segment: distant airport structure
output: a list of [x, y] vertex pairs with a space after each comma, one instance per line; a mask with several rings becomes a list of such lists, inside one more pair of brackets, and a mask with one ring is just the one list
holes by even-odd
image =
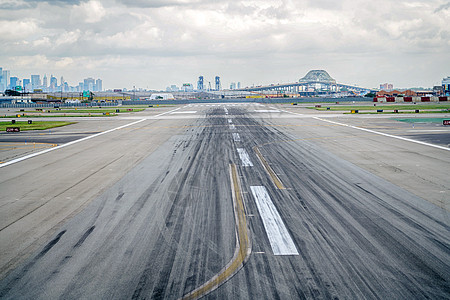
[[326, 94], [344, 92], [349, 92], [362, 93], [370, 91], [370, 89], [348, 84], [339, 83], [334, 79], [324, 70], [311, 70], [302, 78], [297, 82], [292, 83], [274, 84], [263, 86], [248, 87], [239, 89], [240, 91], [259, 92], [288, 93], [299, 94], [304, 96], [318, 94]]

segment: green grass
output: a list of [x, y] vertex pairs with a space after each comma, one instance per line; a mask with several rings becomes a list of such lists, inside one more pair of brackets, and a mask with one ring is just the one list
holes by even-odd
[[[419, 104], [413, 105], [409, 104], [401, 105], [397, 104], [393, 105], [385, 105], [369, 106], [371, 105], [363, 106], [358, 105], [352, 106], [338, 106], [340, 105], [333, 106], [329, 106], [331, 111], [339, 111], [362, 110], [376, 110], [380, 109], [387, 110], [392, 110], [396, 109], [401, 110], [431, 110], [446, 109], [450, 109], [450, 102], [445, 104]], [[327, 107], [323, 107], [318, 108], [314, 107], [308, 107], [308, 108], [322, 111], [326, 111]]]
[[[85, 114], [70, 114], [66, 115], [62, 114], [42, 114], [30, 115], [32, 114], [25, 115], [21, 114], [21, 118], [51, 118], [62, 117], [60, 118], [68, 117], [66, 118], [75, 117], [107, 117], [116, 116], [118, 115], [114, 113], [114, 114], [107, 115], [99, 114], [89, 114], [91, 115]], [[4, 116], [0, 116], [0, 118], [16, 118], [16, 115], [2, 115]]]
[[[398, 113], [394, 113], [393, 110], [385, 110], [382, 112], [363, 112], [359, 111], [358, 114], [433, 114], [446, 113], [450, 113], [450, 111], [446, 110], [420, 110], [419, 113], [414, 113], [416, 112], [412, 110], [404, 111], [399, 110], [399, 112]], [[353, 114], [350, 112], [344, 112], [344, 114]]]
[[[65, 113], [116, 113], [116, 108], [88, 108], [89, 109], [82, 108], [78, 109], [70, 108], [67, 109], [63, 108], [59, 110], [53, 109], [45, 109], [45, 112], [37, 111], [35, 110], [25, 111], [25, 113], [40, 113], [44, 114], [51, 113], [60, 113], [58, 114]], [[121, 108], [117, 108], [118, 110], [119, 109], [119, 113], [124, 113], [129, 112], [131, 112], [126, 110], [128, 109], [133, 109], [132, 113], [133, 112], [137, 112], [142, 111], [145, 109], [143, 108]]]
[[20, 127], [21, 132], [22, 131], [35, 130], [42, 130], [69, 125], [71, 124], [75, 124], [77, 122], [55, 121], [35, 121], [34, 120], [32, 124], [30, 124], [29, 125], [27, 121], [18, 121], [17, 120], [15, 124], [13, 124], [10, 121], [6, 122], [0, 122], [0, 131], [6, 131], [6, 127]]
[[443, 122], [443, 120], [447, 120], [450, 119], [450, 118], [403, 118], [399, 119], [394, 119], [394, 120], [403, 122], [412, 123], [438, 123], [442, 124]]

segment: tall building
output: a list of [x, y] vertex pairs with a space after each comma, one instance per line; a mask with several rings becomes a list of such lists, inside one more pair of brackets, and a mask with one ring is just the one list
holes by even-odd
[[380, 90], [390, 91], [393, 90], [393, 84], [385, 83], [384, 84], [380, 84]]
[[52, 92], [56, 91], [57, 85], [57, 78], [52, 75], [51, 74], [50, 81], [49, 91]]
[[45, 74], [43, 78], [43, 82], [42, 85], [44, 90], [46, 90], [48, 86], [48, 82], [46, 74]]
[[3, 76], [2, 78], [3, 74], [3, 70], [1, 66], [0, 68], [0, 92], [2, 92], [6, 89], [3, 84]]
[[22, 86], [23, 84], [23, 90], [27, 92], [33, 91], [32, 90], [31, 80], [29, 79], [23, 79]]
[[241, 87], [241, 83], [239, 81], [237, 84], [237, 89], [240, 89]]
[[10, 77], [10, 85], [9, 85], [11, 89], [15, 90], [16, 86], [20, 85], [19, 84], [19, 78], [17, 77]]
[[41, 88], [41, 84], [40, 75], [31, 75], [31, 85], [33, 90], [36, 89], [37, 89]]
[[230, 88], [231, 90], [236, 89], [236, 84], [237, 83], [233, 82], [230, 84]]
[[103, 91], [102, 85], [102, 81], [101, 79], [97, 79], [95, 85], [95, 90], [98, 91]]
[[85, 79], [84, 80], [83, 89], [86, 91], [94, 91], [95, 81], [93, 78], [87, 78]]
[[217, 76], [215, 78], [215, 90], [217, 91], [221, 90], [221, 87], [220, 78], [221, 77]]
[[200, 91], [204, 90], [204, 78], [203, 76], [199, 76], [199, 78], [197, 84], [197, 90]]
[[10, 71], [8, 70], [3, 70], [2, 73], [2, 84], [4, 89], [8, 89], [9, 87], [8, 85], [10, 81]]

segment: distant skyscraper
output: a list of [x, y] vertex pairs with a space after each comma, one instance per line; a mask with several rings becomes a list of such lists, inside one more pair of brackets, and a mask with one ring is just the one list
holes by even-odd
[[42, 85], [44, 90], [47, 90], [48, 84], [46, 73], [43, 78], [43, 82]]
[[41, 88], [41, 84], [40, 75], [31, 75], [31, 85], [33, 90], [36, 89], [37, 89]]
[[97, 79], [95, 84], [96, 88], [95, 90], [98, 91], [103, 91], [102, 85], [102, 81], [101, 79]]
[[241, 87], [241, 83], [239, 81], [237, 84], [237, 89], [240, 89]]
[[50, 79], [49, 91], [52, 92], [56, 91], [57, 85], [57, 78], [52, 75], [51, 74]]
[[92, 78], [87, 78], [85, 79], [84, 80], [83, 89], [87, 91], [94, 91], [95, 80]]
[[221, 90], [221, 87], [220, 78], [221, 77], [217, 76], [215, 78], [215, 90], [217, 91]]
[[380, 84], [380, 90], [390, 91], [393, 90], [393, 84], [385, 83], [384, 84]]
[[22, 81], [23, 86], [23, 90], [27, 92], [30, 92], [32, 89], [31, 80], [29, 79], [23, 79], [23, 83]]
[[2, 82], [4, 89], [7, 89], [9, 86], [8, 85], [10, 81], [10, 71], [8, 70], [3, 70], [2, 73]]
[[3, 84], [3, 70], [1, 66], [0, 69], [0, 92], [2, 92], [6, 89]]
[[236, 84], [237, 83], [233, 82], [230, 84], [230, 88], [231, 90], [236, 89]]
[[19, 84], [19, 78], [17, 77], [10, 77], [10, 87], [11, 89], [15, 89], [17, 85], [18, 86]]
[[203, 76], [199, 76], [199, 79], [197, 83], [197, 90], [200, 91], [204, 90], [204, 78]]

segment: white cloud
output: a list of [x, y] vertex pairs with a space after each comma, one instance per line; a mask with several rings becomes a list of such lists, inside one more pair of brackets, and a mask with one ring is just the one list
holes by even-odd
[[[29, 62], [28, 72], [51, 72], [47, 68], [66, 69], [67, 73], [79, 74], [79, 78], [96, 74], [84, 74], [86, 70], [119, 77], [126, 73], [131, 86], [148, 77], [155, 88], [164, 88], [178, 76], [180, 81], [194, 81], [199, 74], [221, 75], [224, 80], [254, 83], [266, 83], [300, 79], [309, 69], [325, 68], [338, 80], [373, 87], [386, 80], [392, 74], [396, 74], [397, 85], [427, 85], [449, 72], [450, 58], [450, 13], [449, 4], [439, 0], [424, 0], [408, 1], [382, 0], [371, 2], [365, 0], [319, 1], [308, 0], [200, 1], [190, 0], [148, 1], [137, 0], [91, 1], [23, 1], [14, 6], [10, 0], [7, 8], [0, 5], [0, 13], [6, 17], [0, 22], [0, 42], [2, 46], [0, 65], [13, 71], [14, 66], [24, 71]], [[46, 57], [47, 63], [36, 66], [30, 59]], [[39, 15], [39, 19], [23, 19], [24, 16]], [[24, 57], [21, 64], [10, 57]], [[151, 70], [167, 70], [156, 76]], [[134, 68], [135, 72], [123, 72], [124, 68]], [[422, 64], [425, 57], [428, 65]], [[429, 72], [431, 64], [435, 70]]]
[[72, 8], [73, 20], [76, 21], [83, 21], [87, 23], [95, 23], [101, 21], [104, 16], [106, 15], [106, 11], [101, 2], [93, 0], [86, 2], [82, 2], [78, 5], [77, 5]]
[[6, 21], [0, 20], [0, 41], [15, 41], [30, 37], [32, 35], [37, 32], [38, 28], [37, 21], [32, 19], [19, 19], [21, 20]]

